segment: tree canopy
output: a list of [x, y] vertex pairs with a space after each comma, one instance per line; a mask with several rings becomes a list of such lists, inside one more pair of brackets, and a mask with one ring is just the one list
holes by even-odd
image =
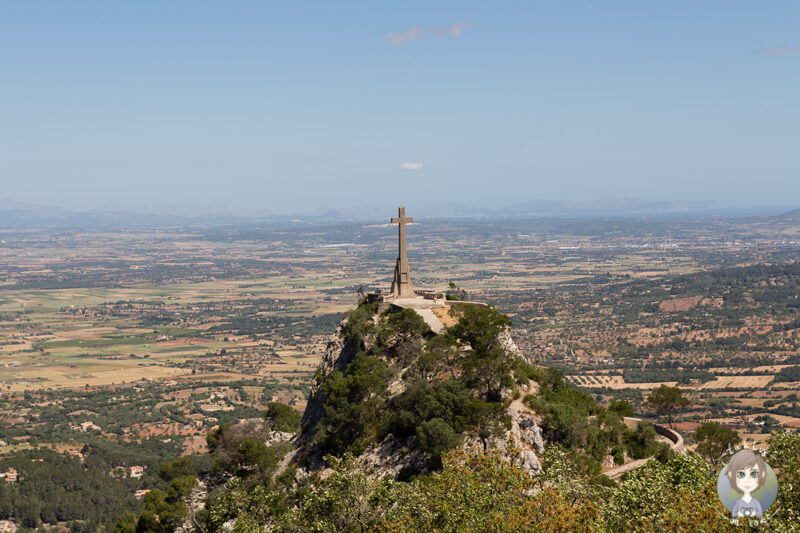
[[677, 387], [671, 387], [666, 385], [662, 385], [651, 393], [648, 399], [648, 403], [657, 413], [666, 417], [671, 427], [674, 414], [679, 410], [691, 404], [690, 399], [684, 396], [682, 391]]
[[696, 450], [714, 464], [718, 464], [725, 453], [730, 449], [741, 442], [741, 438], [737, 432], [732, 429], [715, 422], [705, 422], [698, 427], [694, 433], [694, 439], [698, 442]]

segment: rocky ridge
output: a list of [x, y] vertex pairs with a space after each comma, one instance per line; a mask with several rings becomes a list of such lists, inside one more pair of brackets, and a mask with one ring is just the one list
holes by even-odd
[[[532, 382], [504, 388], [501, 393], [507, 407], [504, 412], [508, 417], [507, 429], [500, 434], [494, 435], [484, 442], [474, 434], [465, 434], [460, 445], [462, 449], [476, 453], [491, 448], [498, 450], [505, 459], [531, 473], [539, 472], [541, 467], [538, 457], [544, 449], [545, 444], [538, 416], [519, 399], [537, 391], [539, 384]], [[293, 439], [298, 447], [283, 460], [284, 467], [293, 464], [297, 466], [298, 478], [307, 476], [317, 469], [324, 468], [322, 459], [315, 451], [312, 441], [317, 430], [316, 425], [324, 414], [324, 397], [322, 386], [326, 379], [335, 371], [343, 372], [353, 360], [358, 350], [345, 340], [344, 321], [330, 337], [316, 374], [316, 382], [312, 387], [310, 397], [302, 418], [300, 434]], [[380, 441], [370, 444], [355, 460], [373, 476], [399, 478], [407, 471], [416, 472], [426, 471], [430, 458], [412, 446], [414, 437], [402, 439], [390, 433]], [[524, 356], [514, 341], [508, 327], [504, 327], [497, 336], [497, 344], [506, 354], [525, 360]], [[407, 368], [402, 368], [394, 377], [387, 387], [393, 397], [406, 390], [403, 375]], [[379, 323], [377, 315], [372, 322]]]

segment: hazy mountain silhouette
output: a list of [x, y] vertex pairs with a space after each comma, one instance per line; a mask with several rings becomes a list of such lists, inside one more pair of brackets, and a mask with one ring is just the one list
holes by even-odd
[[[188, 204], [170, 204], [140, 207], [108, 206], [86, 211], [71, 210], [66, 208], [33, 204], [0, 197], [0, 228], [37, 228], [190, 225], [262, 223], [318, 223], [385, 221], [396, 211], [397, 205], [366, 205], [346, 207], [327, 207], [302, 213], [281, 215], [265, 210], [252, 210], [222, 206], [196, 206]], [[455, 203], [439, 203], [409, 207], [409, 215], [418, 219], [435, 218], [489, 218], [604, 217], [754, 214], [773, 215], [775, 211], [767, 208], [745, 208], [695, 202], [653, 202], [636, 199], [608, 198], [594, 201], [560, 201], [532, 200], [500, 208], [487, 208]], [[792, 220], [800, 220], [800, 210], [795, 210], [780, 216]]]
[[780, 218], [787, 220], [798, 221], [800, 221], [800, 209], [795, 209], [795, 210], [785, 213], [780, 216]]

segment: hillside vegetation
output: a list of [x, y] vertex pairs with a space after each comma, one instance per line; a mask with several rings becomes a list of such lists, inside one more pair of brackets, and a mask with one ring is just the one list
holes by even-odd
[[[622, 420], [632, 412], [627, 402], [616, 402], [607, 408], [566, 381], [558, 370], [528, 364], [508, 336], [509, 318], [490, 307], [458, 303], [451, 312], [459, 321], [439, 336], [433, 333], [415, 311], [390, 309], [379, 312], [377, 304], [363, 303], [349, 314], [316, 376], [316, 383], [300, 429], [296, 415], [272, 403], [263, 419], [221, 426], [208, 437], [215, 472], [202, 474], [195, 490], [208, 491], [203, 504], [193, 511], [182, 504], [193, 488], [185, 476], [175, 477], [167, 492], [148, 496], [141, 517], [128, 516], [118, 531], [142, 531], [145, 523], [154, 528], [153, 516], [169, 530], [180, 523], [210, 531], [260, 531], [266, 526], [276, 531], [481, 530], [479, 524], [495, 523], [494, 530], [506, 530], [505, 519], [512, 510], [520, 524], [510, 530], [553, 519], [553, 531], [566, 524], [598, 524], [601, 516], [597, 502], [615, 492], [615, 482], [600, 474], [602, 466], [654, 455], [658, 469], [700, 468], [692, 459], [672, 457], [667, 445], [656, 441], [653, 426], [645, 422], [631, 429]], [[541, 441], [537, 444], [520, 436], [524, 420]], [[455, 503], [474, 491], [477, 500]], [[290, 429], [300, 430], [296, 438], [288, 440]]]
[[502, 447], [515, 415], [512, 411], [522, 411], [534, 420], [546, 440], [576, 449], [588, 472], [599, 474], [603, 460], [622, 462], [626, 456], [639, 458], [668, 452], [666, 444], [656, 444], [653, 428], [647, 422], [632, 430], [623, 423], [624, 402], [609, 410], [601, 406], [590, 395], [567, 383], [558, 370], [529, 365], [507, 337], [510, 319], [492, 308], [466, 304], [455, 304], [450, 311], [459, 321], [440, 335], [433, 334], [419, 315], [410, 309], [377, 311], [377, 303], [361, 305], [349, 315], [341, 331], [345, 341], [341, 356], [350, 360], [343, 369], [317, 374], [318, 384], [310, 411], [315, 401], [321, 405], [317, 421], [310, 417], [303, 433], [308, 456], [340, 455], [346, 452], [358, 456], [390, 438], [403, 445], [405, 451], [421, 453], [427, 460], [408, 467], [402, 476], [420, 474], [441, 466], [441, 454], [455, 447], [488, 449], [492, 443]]

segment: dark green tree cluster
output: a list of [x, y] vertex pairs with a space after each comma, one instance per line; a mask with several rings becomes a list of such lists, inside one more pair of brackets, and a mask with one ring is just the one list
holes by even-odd
[[265, 445], [265, 441], [269, 430], [267, 425], [259, 419], [249, 419], [236, 424], [224, 423], [208, 435], [207, 440], [211, 455], [214, 460], [213, 465], [214, 470], [246, 478], [253, 477], [262, 480], [269, 478], [278, 461], [289, 447], [285, 444], [278, 447]]
[[216, 531], [229, 519], [239, 517], [240, 524], [265, 522], [268, 517], [288, 511], [289, 489], [294, 483], [294, 466], [277, 473], [278, 463], [292, 447], [285, 442], [268, 445], [264, 441], [272, 427], [298, 427], [299, 419], [288, 411], [289, 407], [273, 402], [265, 413], [265, 420], [251, 419], [234, 424], [223, 423], [208, 435], [207, 440], [213, 461], [210, 470], [199, 474], [216, 478], [229, 478], [228, 482], [212, 490], [206, 499], [205, 508], [196, 514], [187, 504], [188, 498], [197, 482], [198, 468], [194, 461], [186, 457], [162, 464], [158, 469], [158, 475], [167, 485], [166, 491], [155, 489], [144, 497], [142, 514], [127, 513], [120, 518], [114, 530], [118, 533], [159, 533], [173, 530], [182, 524], [202, 530], [206, 528]]
[[12, 519], [22, 526], [34, 529], [44, 524], [71, 523], [74, 531], [96, 531], [104, 527], [112, 527], [121, 509], [138, 509], [139, 504], [132, 494], [144, 485], [139, 479], [117, 479], [109, 475], [118, 462], [110, 462], [103, 455], [95, 456], [88, 447], [85, 451], [87, 462], [83, 463], [76, 457], [62, 455], [46, 449], [26, 451], [0, 461], [0, 469], [16, 468], [21, 478], [14, 484], [0, 482], [0, 519]]
[[121, 516], [114, 529], [114, 533], [169, 533], [189, 520], [190, 525], [194, 518], [186, 501], [197, 483], [196, 469], [190, 458], [181, 458], [174, 461], [162, 464], [158, 470], [159, 477], [165, 482], [169, 484], [166, 491], [155, 488], [144, 496], [142, 513], [137, 519], [134, 513], [128, 512]]
[[386, 395], [386, 387], [392, 374], [391, 370], [385, 361], [375, 356], [360, 351], [343, 372], [335, 371], [323, 382], [322, 391], [325, 398], [324, 415], [318, 425], [318, 437], [321, 449], [327, 452], [338, 454], [348, 450], [356, 452], [360, 451], [371, 434], [374, 435], [380, 422]]
[[773, 381], [777, 383], [782, 382], [789, 382], [800, 381], [800, 366], [790, 366], [781, 368], [779, 372], [774, 377]]
[[[386, 311], [376, 318], [374, 304], [363, 304], [350, 314], [344, 329], [345, 340], [352, 347], [361, 349], [343, 371], [334, 371], [322, 382], [320, 390], [324, 397], [324, 414], [318, 425], [317, 439], [322, 453], [341, 454], [344, 450], [359, 454], [367, 443], [379, 440], [390, 434], [405, 440], [427, 454], [435, 467], [443, 452], [455, 446], [466, 432], [472, 432], [485, 442], [502, 429], [506, 418], [504, 410], [515, 382], [514, 372], [523, 362], [503, 348], [499, 335], [510, 325], [509, 319], [492, 308], [462, 303], [452, 309], [459, 322], [442, 334], [434, 335], [419, 314], [410, 309]], [[404, 391], [393, 396], [386, 389], [396, 373], [401, 373]]]
[[710, 462], [715, 465], [719, 463], [728, 451], [741, 442], [739, 434], [734, 430], [715, 422], [705, 422], [696, 429], [693, 436], [697, 443], [697, 452], [701, 454]]
[[495, 402], [488, 402], [480, 398], [474, 397], [471, 390], [463, 380], [449, 379], [441, 382], [429, 383], [419, 380], [410, 383], [405, 391], [393, 399], [390, 405], [392, 413], [388, 423], [388, 431], [400, 438], [416, 436], [415, 445], [437, 461], [442, 452], [455, 446], [464, 432], [475, 429], [480, 435], [488, 437], [501, 427], [503, 404]]
[[193, 520], [216, 532], [227, 520], [238, 517], [240, 526], [248, 525], [252, 528], [243, 531], [257, 530], [257, 524], [264, 524], [269, 516], [275, 516], [288, 511], [288, 502], [294, 499], [290, 489], [295, 482], [295, 467], [291, 466], [278, 473], [279, 462], [292, 447], [289, 443], [283, 442], [267, 445], [264, 439], [277, 416], [297, 427], [297, 419], [276, 403], [270, 406], [265, 415], [266, 425], [257, 420], [244, 421], [234, 425], [224, 424], [208, 436], [209, 447], [215, 460], [213, 466], [215, 471], [231, 477], [228, 482], [210, 492], [206, 500], [205, 508]]
[[[273, 532], [374, 532], [457, 531], [471, 532], [654, 531], [682, 531], [733, 532], [742, 530], [742, 525], [732, 524], [716, 493], [716, 477], [698, 454], [676, 455], [662, 461], [654, 459], [628, 475], [619, 485], [583, 476], [568, 450], [556, 446], [543, 460], [544, 471], [533, 477], [494, 454], [467, 455], [463, 451], [445, 454], [442, 471], [407, 482], [373, 479], [348, 456], [330, 461], [335, 470], [325, 480], [319, 480], [305, 493], [302, 505], [273, 514], [252, 509], [236, 522], [236, 530], [249, 531], [268, 524]], [[797, 531], [798, 513], [797, 465], [800, 454], [800, 436], [784, 434], [773, 436], [771, 443], [775, 450], [769, 458], [782, 482], [776, 513], [764, 524], [765, 530], [781, 532]], [[258, 497], [267, 506], [271, 496], [263, 493], [241, 496], [251, 502]]]
[[668, 424], [672, 425], [674, 415], [682, 409], [690, 405], [690, 399], [684, 396], [682, 391], [677, 387], [671, 387], [667, 385], [662, 385], [650, 393], [648, 399], [648, 403], [658, 414], [666, 417]]
[[526, 404], [542, 416], [541, 424], [546, 440], [577, 450], [583, 450], [586, 454], [576, 453], [583, 461], [587, 472], [599, 473], [601, 461], [610, 454], [617, 464], [622, 464], [627, 456], [635, 459], [667, 454], [670, 446], [657, 442], [653, 425], [643, 420], [631, 429], [624, 421], [624, 417], [632, 417], [633, 409], [626, 400], [616, 400], [607, 409], [597, 403], [590, 394], [577, 388], [566, 381], [560, 372], [551, 368], [530, 368], [528, 375], [539, 384], [539, 393], [528, 395], [525, 399]]
[[299, 430], [300, 426], [301, 417], [299, 413], [287, 405], [279, 402], [268, 402], [265, 416], [269, 428], [274, 431], [289, 432], [295, 432]]
[[343, 335], [347, 343], [357, 351], [363, 350], [366, 337], [374, 331], [374, 325], [372, 319], [378, 308], [378, 302], [366, 303], [361, 304], [347, 315], [347, 319], [343, 327]]
[[[404, 483], [372, 476], [349, 455], [327, 458], [333, 472], [323, 478], [315, 476], [295, 493], [294, 505], [286, 505], [289, 486], [249, 485], [237, 476], [207, 498], [205, 511], [194, 517], [177, 502], [186, 497], [194, 483], [183, 460], [160, 469], [171, 488], [145, 499], [145, 511], [138, 520], [127, 514], [117, 527], [117, 533], [170, 531], [166, 525], [189, 521], [205, 532], [222, 531], [223, 524], [234, 521], [234, 531], [317, 532], [404, 532], [427, 531], [504, 532], [538, 531], [547, 532], [576, 531], [686, 531], [731, 532], [742, 530], [742, 524], [732, 524], [716, 493], [716, 473], [699, 455], [692, 453], [651, 460], [626, 476], [619, 485], [601, 476], [586, 475], [572, 450], [553, 444], [541, 456], [543, 470], [534, 476], [512, 465], [495, 453], [468, 454], [459, 450], [443, 454], [442, 470]], [[773, 513], [762, 527], [769, 531], [794, 532], [800, 522], [800, 435], [781, 432], [770, 437], [768, 461], [777, 473], [780, 489]]]

